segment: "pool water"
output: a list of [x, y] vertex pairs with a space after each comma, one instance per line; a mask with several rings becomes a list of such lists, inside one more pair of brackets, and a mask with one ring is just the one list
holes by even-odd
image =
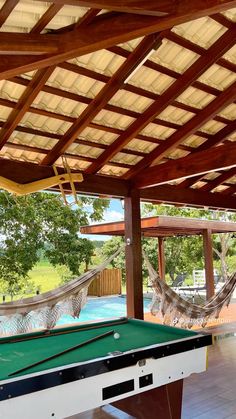
[[[79, 318], [74, 318], [68, 315], [63, 315], [56, 324], [61, 325], [71, 323], [91, 321], [110, 318], [113, 317], [121, 317], [127, 315], [126, 308], [126, 296], [117, 296], [115, 297], [106, 297], [92, 298], [88, 299], [87, 303], [81, 311]], [[144, 312], [148, 312], [151, 300], [146, 298], [144, 300]]]

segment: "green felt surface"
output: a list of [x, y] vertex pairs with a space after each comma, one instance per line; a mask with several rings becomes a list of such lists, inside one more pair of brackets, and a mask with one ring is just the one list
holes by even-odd
[[[130, 319], [125, 324], [119, 324], [119, 321], [106, 322], [98, 328], [93, 328], [89, 330], [84, 330], [90, 325], [85, 325], [74, 327], [61, 329], [57, 329], [56, 332], [63, 330], [69, 333], [56, 335], [54, 331], [49, 337], [33, 339], [22, 342], [13, 342], [16, 337], [12, 337], [12, 342], [6, 343], [6, 338], [0, 339], [0, 380], [8, 379], [10, 373], [76, 345], [111, 330], [120, 334], [120, 338], [116, 339], [111, 335], [94, 342], [88, 344], [71, 352], [37, 366], [31, 368], [26, 371], [18, 375], [24, 375], [45, 370], [52, 368], [84, 361], [92, 360], [97, 358], [106, 356], [109, 352], [118, 351], [125, 352], [134, 349], [143, 348], [150, 345], [172, 341], [178, 339], [184, 339], [196, 335], [195, 332], [185, 330], [141, 321]], [[40, 333], [31, 334], [28, 337], [40, 336]]]

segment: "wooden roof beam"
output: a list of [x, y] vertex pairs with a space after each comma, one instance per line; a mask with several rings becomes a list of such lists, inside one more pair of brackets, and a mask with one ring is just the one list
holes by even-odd
[[159, 165], [154, 166], [144, 171], [136, 177], [133, 183], [137, 188], [144, 188], [158, 185], [185, 178], [191, 177], [197, 174], [202, 174], [229, 168], [236, 166], [236, 143], [224, 145], [213, 148], [206, 151], [198, 152], [183, 158], [177, 159], [173, 161]]
[[[46, 166], [41, 166], [36, 164], [25, 162], [21, 162], [0, 158], [0, 175], [13, 181], [20, 183], [27, 183], [47, 178], [55, 175], [52, 167]], [[114, 179], [110, 177], [100, 176], [83, 175], [84, 179], [83, 182], [74, 184], [78, 193], [86, 193], [96, 195], [102, 195], [110, 197], [124, 197], [129, 195], [129, 183], [119, 179]], [[64, 173], [64, 170], [60, 167], [57, 168], [59, 174]], [[70, 185], [68, 185], [68, 189], [70, 192]], [[66, 184], [64, 189], [67, 190]]]
[[[197, 60], [153, 103], [143, 112], [143, 114], [132, 123], [123, 134], [118, 137], [105, 152], [101, 154], [94, 164], [91, 164], [87, 170], [88, 173], [95, 173], [100, 170], [102, 166], [110, 160], [128, 143], [142, 130], [151, 122], [169, 105], [179, 96], [196, 80], [220, 57], [235, 44], [236, 36], [236, 24], [234, 28], [226, 31], [208, 50], [207, 55], [202, 56]], [[150, 164], [158, 155], [157, 148], [153, 152], [149, 153], [147, 157], [140, 162], [123, 177], [127, 179], [132, 177], [140, 170], [141, 170]], [[163, 142], [163, 146], [158, 147], [159, 151], [160, 147], [164, 149], [168, 143], [169, 139]], [[200, 111], [199, 114], [192, 119], [197, 118], [201, 113]]]
[[[236, 128], [236, 120], [231, 122], [215, 134], [208, 139], [198, 147], [192, 151], [192, 154], [201, 151], [207, 150], [212, 147], [219, 145], [222, 141], [226, 140], [231, 134], [235, 132]], [[199, 175], [192, 178], [187, 179], [180, 183], [177, 187], [184, 188], [189, 187], [191, 186], [202, 178], [202, 175]]]
[[108, 81], [80, 116], [64, 135], [63, 137], [48, 154], [43, 160], [42, 164], [48, 165], [52, 164], [65, 152], [69, 145], [73, 143], [77, 137], [95, 117], [99, 112], [102, 109], [107, 105], [109, 101], [119, 89], [120, 89], [127, 79], [142, 62], [150, 52], [160, 44], [160, 39], [158, 35], [150, 35], [142, 40], [129, 57], [119, 68], [115, 74]]
[[[120, 13], [107, 13], [97, 16], [88, 26], [90, 30], [86, 31], [82, 28], [72, 31], [60, 34], [52, 34], [42, 35], [2, 33], [0, 43], [0, 51], [16, 52], [25, 55], [27, 51], [31, 54], [35, 52], [45, 54], [35, 58], [32, 62], [23, 62], [19, 66], [7, 62], [7, 56], [4, 56], [5, 66], [0, 73], [0, 79], [7, 79], [16, 75], [57, 64], [82, 55], [88, 54], [101, 49], [110, 47], [130, 40], [136, 38], [169, 29], [174, 26], [202, 16], [208, 15], [229, 9], [236, 5], [236, 0], [232, 1], [226, 0], [200, 0], [197, 2], [189, 2], [189, 0], [185, 0], [177, 3], [178, 7], [178, 12], [166, 17], [160, 18], [153, 16], [147, 16], [134, 14]], [[65, 4], [64, 0], [61, 2], [56, 2], [56, 4]], [[156, 5], [156, 1], [152, 3]]]
[[188, 205], [196, 207], [205, 207], [213, 209], [230, 210], [236, 211], [236, 197], [226, 196], [222, 199], [222, 195], [219, 193], [212, 193], [199, 191], [195, 189], [178, 189], [174, 186], [164, 185], [140, 190], [140, 196], [141, 200], [148, 202], [162, 201], [166, 203], [173, 204]]
[[96, 8], [128, 13], [157, 16], [162, 16], [166, 14], [172, 14], [175, 18], [181, 16], [188, 20], [192, 20], [204, 16], [221, 12], [227, 10], [236, 6], [236, 1], [230, 0], [208, 0], [207, 2], [203, 0], [198, 0], [198, 2], [189, 2], [189, 0], [181, 0], [181, 2], [173, 0], [159, 0], [157, 3], [156, 0], [150, 0], [146, 2], [142, 0], [126, 0], [125, 2], [122, 0], [49, 0], [56, 4], [67, 4], [77, 6]]

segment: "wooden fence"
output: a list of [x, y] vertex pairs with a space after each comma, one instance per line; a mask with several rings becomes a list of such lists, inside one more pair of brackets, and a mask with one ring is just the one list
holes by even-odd
[[120, 269], [105, 269], [96, 277], [90, 285], [88, 291], [88, 295], [95, 296], [101, 296], [108, 295], [121, 294], [121, 280], [122, 276], [121, 271]]

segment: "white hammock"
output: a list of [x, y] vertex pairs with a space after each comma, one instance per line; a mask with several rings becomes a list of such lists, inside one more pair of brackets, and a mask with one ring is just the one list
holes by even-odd
[[62, 314], [68, 314], [76, 318], [79, 317], [80, 312], [86, 301], [88, 288], [90, 284], [103, 269], [121, 252], [122, 248], [120, 248], [111, 256], [98, 266], [88, 271], [77, 278], [51, 291], [38, 295], [20, 300], [0, 304], [0, 316], [4, 316], [0, 320], [0, 335], [10, 335], [28, 332], [35, 328], [53, 328]]
[[169, 287], [165, 281], [160, 278], [158, 273], [153, 268], [146, 254], [143, 253], [148, 270], [151, 282], [151, 286], [153, 287], [153, 298], [151, 306], [151, 314], [156, 315], [161, 314], [164, 320], [164, 323], [173, 325], [180, 324], [178, 326], [190, 328], [195, 324], [204, 327], [209, 319], [210, 318], [218, 318], [220, 312], [224, 306], [228, 306], [232, 295], [236, 286], [236, 272], [228, 279], [220, 290], [210, 299], [203, 305], [198, 305], [185, 300]]

